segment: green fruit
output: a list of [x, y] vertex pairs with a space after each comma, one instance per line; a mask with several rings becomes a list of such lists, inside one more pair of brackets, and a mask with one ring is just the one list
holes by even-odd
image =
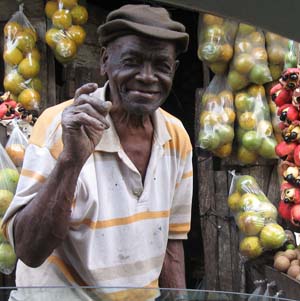
[[[248, 192], [243, 194], [239, 202], [239, 205], [240, 211], [259, 211], [261, 203], [261, 202], [254, 193]], [[253, 189], [253, 187], [248, 187], [247, 185], [246, 191], [252, 191]]]
[[256, 28], [255, 27], [244, 23], [240, 23], [239, 26], [238, 30], [238, 34], [245, 35], [249, 35], [251, 33], [256, 31]]
[[[269, 201], [262, 201], [261, 206], [260, 204], [259, 211], [260, 215], [270, 222], [275, 222], [277, 219], [277, 210], [275, 206]], [[260, 197], [259, 199], [261, 200]]]
[[1, 170], [0, 171], [0, 189], [8, 190], [12, 192], [13, 193], [15, 192], [19, 178], [19, 174], [17, 170], [16, 169], [6, 168]]
[[4, 189], [0, 190], [0, 215], [4, 215], [12, 200], [14, 195], [13, 194], [13, 193], [7, 190], [2, 190]]
[[265, 222], [265, 219], [256, 212], [251, 211], [247, 211], [240, 214], [237, 218], [237, 225], [241, 232], [248, 236], [255, 235], [257, 235], [261, 230], [264, 226]]
[[216, 126], [215, 131], [218, 135], [220, 139], [220, 143], [225, 144], [232, 142], [234, 137], [234, 131], [232, 126], [225, 124], [221, 124]]
[[215, 150], [220, 144], [220, 139], [218, 135], [212, 131], [210, 132], [200, 132], [199, 137], [199, 143], [201, 148], [209, 150]]
[[276, 249], [282, 246], [284, 243], [286, 239], [286, 235], [284, 230], [279, 224], [273, 223], [269, 223], [261, 230], [260, 237], [260, 241], [263, 247], [267, 249]]
[[236, 182], [236, 187], [237, 191], [241, 193], [242, 194], [246, 192], [249, 192], [249, 187], [256, 187], [258, 186], [256, 181], [254, 177], [247, 175], [242, 175], [244, 176], [239, 176]]
[[228, 75], [228, 80], [227, 78], [228, 83], [233, 90], [236, 91], [241, 89], [247, 86], [248, 82], [247, 78], [243, 75], [234, 70], [231, 70]]
[[202, 60], [212, 63], [217, 61], [220, 55], [220, 47], [214, 43], [206, 42], [208, 43], [205, 43], [201, 46], [199, 47], [198, 52], [198, 57]]
[[273, 80], [270, 74], [270, 70], [269, 70], [268, 66], [257, 64], [252, 69], [249, 75], [250, 82], [257, 84], [262, 85]]
[[241, 93], [236, 94], [234, 102], [236, 108], [238, 112], [252, 111], [255, 105], [255, 98], [244, 92], [239, 92]]
[[276, 153], [275, 152], [275, 148], [277, 144], [276, 140], [273, 138], [264, 138], [260, 147], [258, 150], [259, 155], [267, 159], [276, 159], [277, 157]]
[[297, 58], [295, 54], [291, 51], [290, 51], [285, 54], [285, 67], [288, 68], [296, 67], [297, 65]]
[[286, 246], [286, 250], [289, 250], [287, 249], [291, 250], [295, 250], [296, 248], [293, 244], [289, 244]]
[[258, 150], [262, 142], [262, 139], [256, 131], [248, 131], [243, 135], [242, 139], [242, 143], [245, 148], [251, 151], [253, 151]]
[[7, 243], [4, 243], [0, 244], [0, 271], [1, 269], [4, 273], [7, 269], [8, 274], [10, 271], [10, 270], [14, 268], [16, 261], [16, 256], [12, 247]]
[[258, 237], [254, 236], [249, 236], [251, 237], [246, 237], [240, 242], [239, 249], [242, 255], [248, 258], [255, 258], [261, 255], [263, 251], [263, 249]]

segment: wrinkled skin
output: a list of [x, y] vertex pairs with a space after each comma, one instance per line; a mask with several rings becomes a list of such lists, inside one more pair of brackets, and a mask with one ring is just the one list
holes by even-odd
[[[101, 139], [104, 131], [110, 126], [106, 118], [109, 111], [123, 148], [142, 175], [144, 180], [149, 160], [152, 146], [153, 127], [151, 115], [165, 100], [170, 92], [175, 71], [177, 65], [175, 44], [166, 41], [156, 40], [132, 35], [128, 35], [117, 39], [101, 50], [101, 75], [106, 75], [109, 81], [109, 87], [106, 101], [89, 95], [97, 89], [97, 84], [91, 83], [84, 85], [76, 91], [73, 104], [64, 110], [62, 117], [63, 142], [64, 148], [58, 159], [56, 166], [35, 198], [17, 214], [15, 221], [15, 243], [17, 255], [25, 264], [34, 267], [40, 266], [52, 252], [67, 236], [71, 209], [71, 205], [78, 177], [82, 167]], [[161, 285], [165, 287], [185, 287], [183, 248], [181, 241], [169, 240], [165, 260], [160, 280]]]

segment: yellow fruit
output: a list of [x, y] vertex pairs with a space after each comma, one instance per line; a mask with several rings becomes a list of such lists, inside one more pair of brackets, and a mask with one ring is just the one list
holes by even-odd
[[210, 93], [205, 93], [202, 97], [201, 103], [202, 101], [202, 107], [203, 107], [207, 106], [205, 105], [213, 101], [217, 103], [219, 103], [218, 96], [216, 94]]
[[263, 85], [251, 85], [248, 89], [247, 91], [250, 96], [256, 97], [258, 96], [265, 97], [265, 90]]
[[7, 22], [4, 28], [4, 34], [5, 38], [11, 39], [15, 39], [14, 38], [19, 31], [20, 33], [23, 29], [22, 25], [21, 25], [18, 23], [13, 21], [11, 22]]
[[209, 67], [214, 74], [224, 74], [226, 71], [228, 67], [227, 63], [215, 62], [217, 63], [211, 63], [210, 62]]
[[230, 156], [230, 155], [232, 151], [232, 143], [228, 143], [226, 144], [225, 144], [219, 147], [213, 151], [213, 154], [218, 157], [221, 158], [225, 158], [229, 156]]
[[46, 5], [45, 6], [45, 13], [48, 19], [52, 19], [53, 14], [59, 9], [58, 4], [56, 1], [47, 1]]
[[0, 264], [1, 268], [4, 272], [5, 273], [9, 274], [14, 267], [17, 259], [13, 249], [10, 244], [6, 243], [2, 243], [0, 246]]
[[23, 58], [23, 54], [22, 53], [18, 48], [14, 47], [9, 47], [8, 49], [4, 50], [3, 57], [5, 63], [12, 65], [17, 65], [21, 62]]
[[267, 249], [275, 249], [281, 247], [284, 243], [286, 239], [286, 235], [284, 230], [279, 224], [273, 223], [268, 223], [262, 230], [260, 234], [260, 240], [263, 246]]
[[252, 47], [251, 43], [246, 40], [241, 40], [235, 44], [235, 52], [236, 54], [245, 53], [250, 53], [252, 49]]
[[249, 35], [257, 30], [256, 29], [254, 26], [243, 23], [240, 23], [239, 26], [238, 30], [238, 34], [244, 36], [242, 35], [246, 36], [244, 35]]
[[86, 33], [85, 31], [81, 26], [77, 25], [73, 25], [67, 30], [67, 34], [76, 44], [78, 46], [84, 43], [85, 37], [86, 37]]
[[278, 65], [270, 64], [269, 67], [271, 75], [273, 80], [278, 80], [280, 77], [282, 73], [283, 69], [284, 66], [282, 65]]
[[246, 237], [240, 242], [239, 249], [242, 255], [247, 257], [248, 258], [255, 258], [261, 255], [263, 251], [263, 249], [258, 237], [254, 236], [248, 236], [250, 237]]
[[23, 161], [25, 153], [25, 149], [24, 145], [20, 144], [11, 144], [7, 146], [6, 145], [5, 149], [7, 153], [15, 165], [18, 167], [22, 166]]
[[283, 64], [284, 62], [284, 60], [285, 52], [283, 48], [274, 46], [275, 47], [270, 47], [268, 50], [268, 54], [269, 62], [272, 64]]
[[256, 61], [263, 61], [267, 62], [268, 57], [267, 52], [265, 49], [266, 48], [260, 47], [255, 47], [257, 48], [253, 48], [252, 52], [251, 50], [251, 55], [253, 56]]
[[60, 39], [61, 39], [66, 36], [65, 35], [63, 31], [56, 28], [52, 28], [47, 31], [45, 36], [45, 40], [48, 46], [53, 49], [55, 48]]
[[62, 58], [63, 59], [69, 59], [73, 58], [76, 54], [77, 49], [76, 45], [74, 41], [68, 38], [62, 38], [57, 44], [55, 48], [55, 54]]
[[40, 94], [35, 90], [31, 88], [27, 88], [21, 92], [18, 98], [18, 102], [19, 102], [23, 105], [26, 110], [37, 110], [41, 99]]
[[240, 73], [235, 70], [231, 70], [228, 75], [227, 81], [231, 88], [235, 91], [239, 90], [243, 88], [248, 85], [248, 80], [245, 75], [244, 75]]
[[242, 74], [248, 73], [252, 68], [254, 66], [255, 62], [253, 58], [250, 54], [244, 53], [242, 53], [235, 57], [233, 64], [234, 69], [238, 72]]
[[245, 92], [240, 92], [236, 94], [234, 104], [235, 102], [235, 106], [238, 112], [252, 111], [255, 105], [255, 99]]
[[34, 38], [30, 33], [22, 31], [22, 32], [17, 33], [16, 38], [16, 45], [20, 50], [24, 52], [28, 52], [35, 47], [35, 42]]
[[1, 189], [0, 192], [0, 215], [4, 215], [4, 214], [9, 206], [13, 198], [13, 193], [8, 190]]
[[29, 83], [28, 86], [29, 87], [40, 92], [42, 91], [42, 87], [43, 87], [42, 83], [40, 79], [36, 77], [37, 78], [32, 78]]
[[[17, 170], [14, 168], [5, 168], [0, 170], [0, 189], [7, 190], [13, 193], [15, 192], [19, 178], [19, 174]], [[7, 193], [4, 194], [7, 195]]]
[[239, 124], [241, 128], [247, 130], [251, 130], [255, 128], [257, 123], [257, 121], [254, 113], [250, 112], [245, 112], [241, 114], [239, 118]]
[[67, 9], [71, 9], [77, 5], [78, 5], [77, 0], [59, 0], [61, 4], [62, 3], [63, 4], [63, 8]]
[[55, 27], [59, 29], [68, 29], [72, 24], [72, 18], [71, 14], [68, 10], [62, 9], [60, 9], [55, 12], [52, 17], [52, 22]]
[[5, 76], [3, 86], [4, 84], [5, 91], [9, 91], [14, 94], [17, 95], [24, 89], [25, 89], [25, 85], [24, 83], [25, 79], [15, 70], [13, 70], [10, 72]]
[[225, 44], [220, 46], [221, 55], [220, 56], [220, 60], [225, 61], [223, 62], [228, 62], [232, 57], [233, 53], [233, 49], [231, 45], [229, 44]]
[[226, 123], [230, 124], [234, 123], [236, 115], [233, 109], [228, 107], [225, 107], [224, 110], [223, 121]]
[[41, 57], [39, 50], [37, 48], [33, 48], [32, 50], [26, 53], [26, 57], [29, 58], [33, 59], [37, 61], [40, 61]]
[[80, 5], [76, 5], [71, 11], [72, 19], [73, 24], [78, 25], [82, 25], [86, 23], [88, 19], [88, 13], [85, 7]]
[[40, 70], [40, 65], [38, 61], [34, 59], [28, 58], [24, 58], [20, 63], [18, 67], [18, 72], [26, 79], [32, 78], [37, 76]]
[[258, 155], [254, 152], [248, 151], [245, 147], [241, 146], [240, 146], [238, 150], [237, 157], [239, 162], [241, 162], [243, 164], [252, 164], [256, 162]]
[[252, 32], [247, 38], [253, 46], [259, 46], [263, 47], [265, 45], [265, 41], [264, 36], [261, 32], [255, 31], [256, 32]]
[[257, 129], [258, 134], [263, 137], [266, 136], [271, 136], [273, 133], [273, 128], [271, 122], [266, 120], [262, 120], [258, 122]]
[[24, 28], [23, 32], [26, 33], [30, 34], [33, 38], [36, 43], [38, 39], [38, 37], [37, 33], [34, 28], [29, 27], [25, 27], [27, 28]]
[[200, 116], [200, 123], [201, 127], [209, 126], [217, 124], [222, 120], [222, 116], [214, 113], [210, 111], [203, 111]]
[[240, 209], [239, 202], [240, 202], [241, 194], [240, 193], [236, 191], [237, 192], [235, 192], [230, 195], [229, 196], [227, 201], [229, 208], [233, 211], [237, 211]]
[[218, 96], [221, 101], [222, 102], [220, 102], [222, 106], [232, 106], [233, 104], [233, 93], [229, 90], [224, 90], [218, 94]]
[[219, 17], [209, 14], [204, 14], [203, 17], [203, 23], [206, 25], [222, 25], [223, 23], [223, 18]]

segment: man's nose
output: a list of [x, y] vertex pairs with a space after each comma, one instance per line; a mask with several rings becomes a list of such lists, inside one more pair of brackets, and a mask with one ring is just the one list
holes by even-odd
[[153, 68], [152, 64], [148, 63], [144, 63], [141, 67], [140, 71], [137, 75], [137, 79], [149, 83], [147, 82], [151, 83], [157, 81], [157, 77], [156, 77], [154, 68]]

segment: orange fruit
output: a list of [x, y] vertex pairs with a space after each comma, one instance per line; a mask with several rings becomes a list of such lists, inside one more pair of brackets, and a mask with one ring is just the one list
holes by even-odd
[[214, 113], [215, 112], [207, 111], [203, 111], [200, 115], [200, 125], [202, 128], [220, 123], [221, 119], [222, 121], [222, 116]]
[[211, 63], [210, 62], [209, 67], [214, 74], [224, 74], [227, 70], [228, 66], [227, 63], [215, 62], [216, 63]]
[[76, 54], [77, 49], [76, 45], [74, 41], [66, 37], [64, 38], [62, 38], [57, 44], [55, 48], [55, 54], [62, 58], [63, 59], [69, 59], [73, 58]]
[[45, 36], [45, 40], [48, 46], [53, 49], [55, 48], [59, 40], [63, 38], [65, 36], [63, 30], [60, 30], [56, 28], [52, 28], [47, 31]]
[[33, 59], [37, 61], [40, 61], [41, 57], [39, 50], [37, 48], [33, 48], [32, 50], [26, 53], [26, 57], [29, 58]]
[[52, 22], [54, 26], [55, 27], [59, 29], [68, 29], [72, 24], [72, 18], [71, 14], [68, 10], [62, 9], [60, 9], [55, 12], [52, 17]]
[[218, 94], [218, 96], [221, 101], [220, 103], [223, 105], [228, 106], [232, 106], [233, 104], [234, 99], [233, 98], [233, 93], [231, 91], [227, 90], [224, 90]]
[[84, 6], [78, 5], [71, 10], [72, 20], [73, 24], [78, 25], [82, 25], [86, 23], [88, 19], [88, 13], [87, 9]]
[[38, 37], [37, 33], [34, 28], [29, 27], [25, 27], [27, 28], [24, 28], [23, 32], [30, 34], [33, 38], [36, 43], [38, 39]]
[[207, 103], [214, 101], [214, 102], [218, 103], [219, 101], [218, 97], [217, 95], [212, 93], [207, 93], [206, 91], [202, 97], [201, 101], [202, 103], [202, 107], [205, 107]]
[[4, 78], [4, 82], [3, 83], [5, 91], [9, 91], [13, 94], [18, 95], [24, 88], [25, 90], [25, 86], [24, 82], [26, 80], [15, 70], [11, 70]]
[[265, 97], [265, 90], [263, 85], [251, 85], [247, 90], [247, 91], [250, 96], [256, 97], [258, 96]]
[[77, 5], [78, 5], [77, 0], [59, 0], [60, 4], [61, 2], [63, 6], [63, 8], [67, 9], [71, 9]]
[[238, 53], [243, 53], [245, 52], [250, 53], [253, 47], [252, 47], [251, 43], [246, 40], [243, 39], [241, 40], [240, 41], [235, 43], [235, 48], [234, 46], [235, 52], [235, 53], [240, 54]]
[[23, 29], [22, 25], [19, 24], [19, 23], [12, 21], [11, 22], [7, 22], [4, 28], [4, 34], [5, 38], [13, 39], [16, 35], [17, 33], [22, 31]]
[[24, 145], [20, 144], [11, 144], [7, 146], [6, 145], [5, 149], [11, 159], [16, 166], [18, 167], [22, 165], [25, 153], [25, 149]]
[[222, 19], [224, 18], [219, 17], [209, 14], [204, 14], [203, 17], [203, 23], [206, 25], [214, 25], [214, 24], [218, 25], [222, 25], [224, 20]]
[[21, 62], [23, 58], [23, 54], [22, 53], [18, 48], [14, 47], [9, 47], [8, 49], [4, 50], [3, 57], [5, 63], [12, 65], [17, 65]]
[[263, 61], [267, 62], [268, 58], [267, 51], [266, 52], [265, 48], [261, 47], [256, 47], [251, 51], [251, 55], [255, 58], [254, 59], [258, 61]]
[[238, 161], [244, 164], [252, 164], [256, 162], [258, 155], [254, 152], [247, 150], [245, 147], [241, 146], [238, 149], [237, 155]]
[[246, 74], [247, 73], [251, 70], [255, 63], [254, 59], [253, 58], [250, 54], [244, 53], [242, 53], [235, 57], [235, 58], [233, 62], [233, 68], [238, 72], [242, 74]]
[[255, 99], [245, 92], [240, 92], [236, 94], [234, 103], [236, 108], [238, 112], [252, 111], [254, 109], [255, 103]]
[[265, 39], [263, 34], [260, 32], [256, 31], [249, 34], [250, 35], [246, 38], [250, 40], [248, 41], [254, 46], [252, 47], [257, 46], [264, 47], [265, 43]]
[[45, 6], [45, 13], [48, 19], [52, 19], [53, 14], [59, 9], [58, 4], [56, 1], [47, 1], [46, 5]]
[[228, 75], [227, 81], [231, 88], [235, 91], [239, 90], [245, 87], [248, 83], [248, 79], [244, 75], [240, 73], [235, 70], [231, 70]]
[[34, 38], [30, 33], [22, 31], [22, 32], [17, 33], [16, 38], [16, 45], [20, 50], [24, 52], [28, 52], [29, 51], [35, 47], [35, 42]]
[[26, 79], [32, 78], [38, 75], [38, 74], [40, 70], [40, 65], [38, 61], [34, 59], [30, 58], [24, 58], [20, 63], [18, 66], [18, 72]]
[[71, 25], [73, 26], [69, 27], [66, 34], [75, 42], [77, 46], [83, 44], [86, 36], [86, 33], [82, 26], [76, 25]]
[[18, 102], [22, 104], [23, 107], [27, 110], [37, 110], [40, 102], [41, 100], [40, 94], [35, 90], [31, 88], [26, 88], [28, 89], [23, 90], [18, 97]]
[[28, 87], [29, 87], [40, 92], [42, 91], [42, 86], [43, 88], [42, 81], [37, 77], [33, 78], [32, 78], [28, 85]]
[[271, 64], [282, 64], [284, 63], [284, 59], [285, 53], [284, 49], [278, 46], [273, 46], [268, 49], [268, 53], [269, 61]]
[[224, 110], [223, 121], [229, 124], [232, 124], [235, 120], [236, 115], [233, 109], [228, 107], [225, 107]]
[[231, 45], [229, 44], [224, 44], [220, 46], [221, 50], [220, 60], [227, 62], [232, 58], [233, 53], [233, 49]]
[[213, 151], [213, 154], [218, 157], [221, 158], [225, 158], [229, 156], [230, 156], [230, 155], [232, 151], [232, 143], [228, 143], [226, 144], [225, 144], [219, 147]]
[[241, 114], [239, 118], [239, 124], [242, 129], [249, 130], [253, 130], [256, 126], [257, 122], [255, 114], [251, 112], [245, 112]]

